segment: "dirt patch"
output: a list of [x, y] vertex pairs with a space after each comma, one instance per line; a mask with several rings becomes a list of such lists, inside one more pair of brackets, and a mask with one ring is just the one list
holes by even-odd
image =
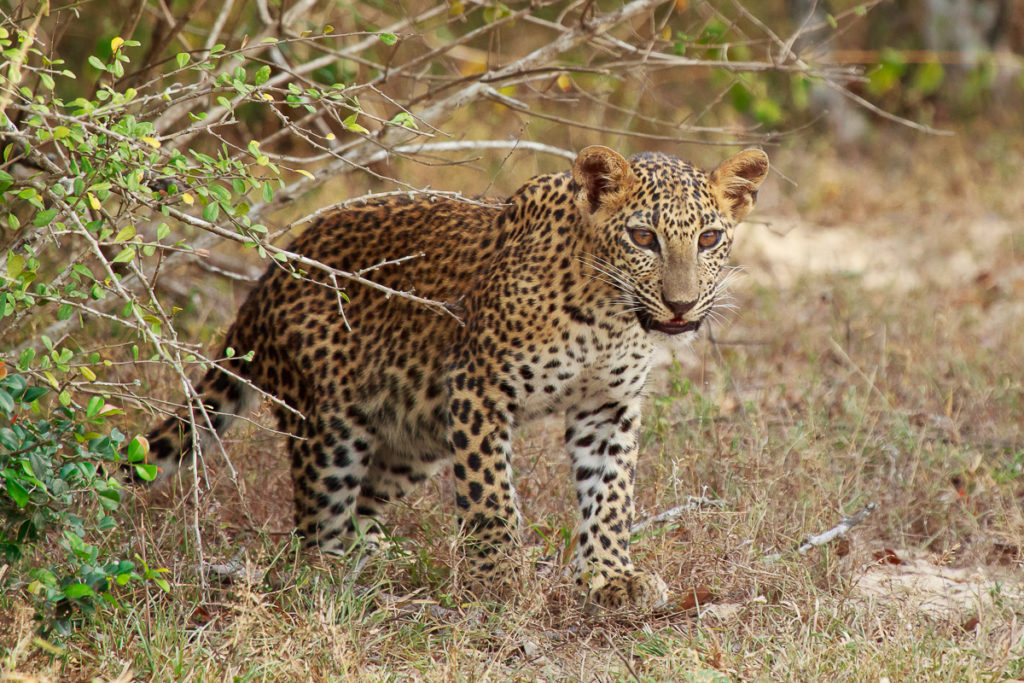
[[[851, 572], [853, 577], [850, 596], [863, 614], [880, 615], [898, 615], [899, 622], [912, 625], [923, 619], [936, 624], [950, 625], [962, 633], [972, 633], [981, 623], [998, 632], [1007, 644], [1007, 648], [1019, 647], [1024, 633], [1024, 624], [1005, 622], [1006, 605], [1020, 605], [1024, 599], [1024, 574], [1017, 570], [987, 566], [952, 567], [943, 565], [936, 557], [911, 550], [887, 551], [876, 554], [876, 559]], [[735, 621], [769, 603], [762, 594], [741, 602], [730, 601], [711, 604], [701, 608], [699, 617], [726, 623]]]
[[966, 624], [994, 608], [999, 601], [1022, 601], [1024, 594], [1020, 588], [1024, 579], [1019, 573], [999, 572], [990, 567], [979, 566], [958, 568], [937, 564], [932, 557], [907, 551], [899, 551], [869, 565], [855, 583], [854, 592], [870, 611], [879, 603], [899, 606], [901, 612], [926, 615], [933, 618]]
[[[765, 285], [788, 288], [803, 276], [845, 273], [858, 276], [863, 287], [875, 289], [883, 288], [906, 292], [931, 282], [973, 282], [989, 270], [1014, 232], [1013, 225], [1000, 218], [973, 219], [958, 218], [955, 226], [941, 225], [935, 231], [898, 225], [890, 225], [875, 229], [847, 226], [820, 226], [787, 217], [763, 217], [764, 225], [750, 225], [742, 228], [735, 245], [733, 261], [744, 266], [748, 276]], [[938, 244], [937, 232], [948, 241], [951, 237], [959, 244], [954, 248]]]

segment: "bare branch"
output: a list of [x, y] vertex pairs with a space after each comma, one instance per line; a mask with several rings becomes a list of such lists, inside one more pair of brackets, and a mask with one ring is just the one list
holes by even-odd
[[[856, 513], [848, 517], [844, 517], [837, 526], [819, 534], [810, 536], [795, 549], [797, 553], [804, 555], [812, 549], [823, 546], [839, 538], [846, 536], [852, 528], [862, 523], [878, 507], [877, 503], [872, 502]], [[764, 557], [763, 561], [771, 563], [782, 559], [784, 553], [775, 553]]]
[[727, 505], [726, 501], [719, 499], [710, 499], [704, 496], [688, 496], [686, 503], [672, 508], [634, 523], [631, 528], [632, 533], [638, 533], [650, 526], [664, 522], [671, 522], [686, 514], [697, 510], [709, 508], [723, 508]]

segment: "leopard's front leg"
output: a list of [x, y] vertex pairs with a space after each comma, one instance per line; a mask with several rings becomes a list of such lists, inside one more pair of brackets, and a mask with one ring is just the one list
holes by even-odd
[[509, 396], [487, 378], [486, 373], [477, 376], [457, 367], [449, 377], [450, 411], [449, 438], [453, 456], [456, 487], [456, 503], [460, 521], [466, 534], [466, 557], [468, 565], [469, 587], [474, 593], [502, 598], [513, 594], [518, 586], [518, 564], [520, 513], [512, 480], [510, 435], [513, 417]]
[[637, 570], [630, 559], [630, 533], [634, 509], [634, 477], [637, 458], [641, 399], [635, 396], [621, 402], [608, 402], [592, 407], [578, 407], [566, 412], [566, 444], [572, 463], [581, 518], [575, 561], [576, 581], [588, 593], [588, 601], [607, 608], [659, 609], [667, 604], [667, 586], [658, 575]]

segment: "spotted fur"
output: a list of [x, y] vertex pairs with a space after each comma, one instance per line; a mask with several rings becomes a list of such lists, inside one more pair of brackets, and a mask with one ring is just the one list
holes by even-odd
[[[765, 153], [751, 149], [730, 158], [710, 174], [664, 154], [640, 154], [628, 161], [603, 146], [582, 150], [570, 173], [534, 177], [505, 202], [470, 203], [434, 198], [390, 198], [327, 214], [298, 238], [291, 249], [348, 272], [412, 253], [423, 256], [372, 272], [379, 283], [453, 305], [462, 321], [368, 288], [348, 285], [347, 331], [335, 296], [316, 270], [299, 279], [275, 263], [244, 303], [224, 345], [255, 353], [250, 363], [233, 358], [227, 367], [301, 411], [303, 417], [278, 409], [281, 428], [295, 436], [287, 441], [294, 483], [296, 526], [311, 547], [343, 554], [355, 536], [374, 544], [381, 533], [376, 521], [384, 507], [454, 460], [457, 510], [467, 535], [468, 574], [476, 589], [500, 594], [516, 580], [516, 551], [521, 523], [510, 463], [513, 426], [533, 416], [565, 411], [565, 435], [581, 516], [575, 562], [577, 581], [598, 606], [654, 608], [667, 599], [663, 580], [634, 568], [629, 551], [642, 397], [656, 342], [697, 329], [713, 307], [736, 223], [748, 213], [769, 167]], [[183, 419], [171, 418], [150, 435], [151, 456], [168, 474], [191, 449], [192, 435]], [[213, 369], [199, 385], [205, 403], [221, 415], [237, 411], [244, 398], [243, 384]]]

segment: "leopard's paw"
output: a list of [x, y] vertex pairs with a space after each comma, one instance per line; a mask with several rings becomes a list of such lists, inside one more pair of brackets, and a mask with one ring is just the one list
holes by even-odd
[[668, 592], [667, 585], [657, 574], [632, 570], [628, 570], [618, 574], [614, 574], [601, 581], [592, 582], [587, 601], [588, 610], [592, 612], [599, 608], [614, 610], [660, 611], [668, 607]]
[[493, 556], [467, 558], [468, 568], [465, 584], [466, 589], [476, 597], [501, 601], [510, 600], [521, 593], [523, 584], [523, 573], [519, 562], [510, 557], [497, 554]]

